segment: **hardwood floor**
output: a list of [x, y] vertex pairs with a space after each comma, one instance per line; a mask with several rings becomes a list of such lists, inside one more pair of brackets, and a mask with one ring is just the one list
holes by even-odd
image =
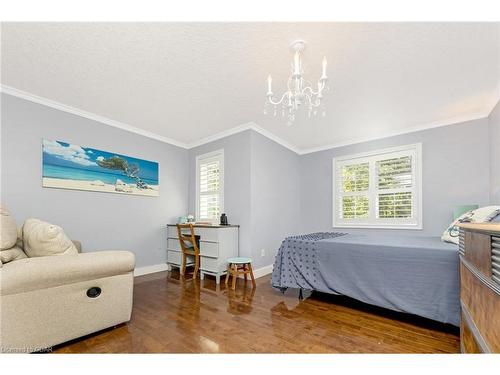
[[177, 271], [144, 275], [135, 279], [134, 302], [131, 322], [67, 343], [53, 349], [57, 353], [286, 353], [459, 353], [459, 342], [458, 329], [422, 318], [374, 307], [343, 297], [315, 293], [299, 302], [297, 291], [287, 291], [284, 295], [270, 287], [270, 275], [257, 280], [257, 289], [251, 289], [251, 283], [238, 279], [236, 290], [226, 290], [224, 283], [216, 287], [214, 279], [208, 278], [194, 282], [190, 278], [183, 279]]

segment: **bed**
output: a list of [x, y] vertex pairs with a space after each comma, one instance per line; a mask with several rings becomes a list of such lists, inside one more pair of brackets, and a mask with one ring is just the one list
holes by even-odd
[[326, 232], [285, 238], [279, 250], [274, 265], [271, 284], [283, 292], [288, 288], [296, 288], [348, 296], [366, 303], [398, 311], [414, 314], [438, 321], [458, 326], [460, 321], [459, 286], [459, 254], [457, 245], [443, 242], [438, 237], [410, 236], [367, 235]]

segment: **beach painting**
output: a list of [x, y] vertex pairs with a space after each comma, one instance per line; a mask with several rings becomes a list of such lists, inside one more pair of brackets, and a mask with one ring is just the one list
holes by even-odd
[[43, 160], [42, 187], [80, 190], [149, 196], [159, 196], [159, 163], [76, 145], [65, 142], [44, 139], [42, 156]]

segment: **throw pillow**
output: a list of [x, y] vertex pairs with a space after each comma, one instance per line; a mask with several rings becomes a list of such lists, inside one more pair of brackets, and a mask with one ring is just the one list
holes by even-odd
[[466, 212], [453, 222], [450, 225], [444, 232], [441, 238], [443, 241], [457, 244], [458, 246], [459, 240], [459, 229], [458, 224], [466, 222], [477, 223], [484, 223], [490, 221], [500, 214], [500, 206], [487, 206]]
[[78, 252], [72, 241], [68, 238], [61, 227], [36, 219], [27, 219], [24, 224], [23, 229], [23, 238], [24, 250], [28, 257], [34, 257], [56, 255], [78, 254]]
[[3, 250], [12, 248], [16, 244], [17, 238], [17, 227], [16, 223], [14, 219], [10, 214], [7, 208], [0, 206], [0, 251]]

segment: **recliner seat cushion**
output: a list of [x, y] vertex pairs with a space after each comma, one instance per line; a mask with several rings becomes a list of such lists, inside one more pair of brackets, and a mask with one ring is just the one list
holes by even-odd
[[103, 278], [133, 272], [135, 265], [135, 255], [128, 251], [100, 251], [57, 257], [36, 257], [23, 259], [3, 265], [2, 272], [2, 282], [0, 290], [0, 295], [2, 296], [42, 289], [51, 288], [63, 285]]
[[77, 254], [78, 250], [70, 239], [66, 235], [61, 227], [36, 219], [27, 219], [24, 224], [23, 229], [23, 240], [24, 250], [28, 257], [36, 257], [56, 255], [62, 255]]

